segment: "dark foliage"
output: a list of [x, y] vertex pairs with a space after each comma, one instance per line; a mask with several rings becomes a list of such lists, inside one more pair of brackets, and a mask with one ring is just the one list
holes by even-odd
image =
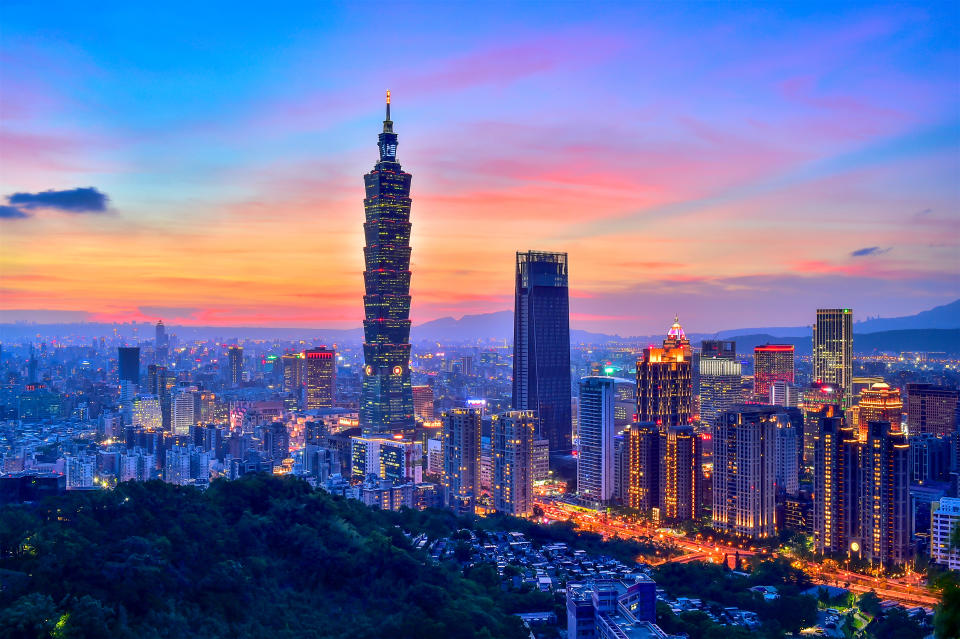
[[115, 491], [72, 493], [35, 507], [8, 507], [0, 513], [0, 639], [47, 637], [100, 637], [160, 639], [170, 637], [371, 638], [376, 637], [461, 638], [524, 637], [520, 621], [500, 608], [501, 594], [487, 570], [465, 579], [454, 566], [433, 564], [422, 552], [414, 550], [396, 523], [399, 515], [375, 511], [358, 502], [331, 497], [297, 480], [254, 475], [234, 482], [215, 481], [206, 492], [155, 482], [121, 484]]

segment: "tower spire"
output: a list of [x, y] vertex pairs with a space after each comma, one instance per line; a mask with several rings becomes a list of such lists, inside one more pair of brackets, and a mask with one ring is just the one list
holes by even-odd
[[390, 90], [386, 90], [386, 118], [383, 124], [383, 133], [391, 133], [393, 132], [391, 116], [390, 109], [391, 95]]

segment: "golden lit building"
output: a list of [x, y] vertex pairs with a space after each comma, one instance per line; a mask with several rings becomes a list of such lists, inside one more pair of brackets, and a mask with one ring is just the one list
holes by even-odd
[[693, 408], [692, 393], [692, 353], [689, 342], [677, 319], [669, 331], [662, 348], [652, 346], [644, 349], [641, 358], [637, 363], [637, 421], [654, 423], [661, 426], [686, 425], [692, 421]]
[[903, 406], [899, 388], [892, 388], [887, 384], [882, 382], [873, 384], [870, 388], [861, 391], [857, 414], [857, 424], [860, 441], [867, 441], [868, 423], [878, 421], [889, 422], [893, 430], [899, 432], [902, 418]]
[[858, 529], [856, 500], [859, 441], [856, 429], [845, 425], [842, 416], [820, 418], [815, 444], [813, 530], [815, 549], [821, 553], [847, 553], [851, 541]]
[[535, 434], [537, 430], [537, 417], [533, 411], [509, 411], [492, 417], [493, 447], [493, 502], [496, 511], [518, 516], [526, 516], [532, 513], [533, 503], [533, 463]]
[[905, 565], [911, 558], [910, 528], [909, 457], [909, 446], [906, 435], [897, 428], [885, 421], [871, 421], [868, 426], [867, 437], [861, 445], [859, 482], [860, 512], [860, 543], [863, 558], [886, 566]]
[[660, 456], [660, 432], [656, 424], [649, 422], [631, 424], [625, 432], [629, 453], [628, 505], [632, 508], [646, 511], [659, 506]]
[[816, 322], [813, 327], [813, 342], [812, 346], [813, 376], [815, 382], [835, 386], [843, 408], [850, 407], [852, 400], [853, 318], [851, 309], [818, 309], [816, 313]]
[[298, 394], [303, 384], [304, 355], [301, 353], [284, 353], [281, 357], [283, 377], [283, 391]]
[[669, 520], [685, 520], [699, 517], [701, 509], [701, 452], [700, 439], [691, 425], [676, 425], [662, 429], [660, 433], [659, 458], [660, 508], [661, 516]]

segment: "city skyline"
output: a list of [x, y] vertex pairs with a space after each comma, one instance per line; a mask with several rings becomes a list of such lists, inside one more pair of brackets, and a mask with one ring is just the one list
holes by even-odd
[[[370, 126], [377, 122], [383, 89], [390, 88], [403, 106], [406, 141], [400, 160], [416, 167], [411, 320], [415, 321], [510, 309], [512, 256], [526, 248], [570, 253], [571, 327], [627, 335], [658, 334], [665, 316], [645, 302], [679, 313], [690, 333], [740, 326], [810, 324], [809, 308], [853, 307], [859, 317], [906, 315], [957, 299], [957, 239], [948, 230], [957, 222], [957, 86], [935, 81], [957, 65], [956, 15], [938, 6], [849, 7], [836, 16], [815, 8], [646, 7], [639, 13], [615, 4], [587, 23], [572, 6], [545, 14], [514, 5], [509, 29], [495, 26], [499, 6], [464, 35], [436, 37], [430, 47], [402, 47], [407, 38], [444, 33], [462, 20], [444, 11], [413, 10], [364, 51], [350, 39], [383, 18], [340, 7], [300, 32], [294, 27], [310, 15], [273, 15], [241, 54], [220, 56], [190, 39], [202, 32], [227, 51], [241, 36], [212, 9], [167, 41], [145, 32], [135, 9], [112, 16], [118, 37], [97, 40], [87, 28], [96, 17], [66, 10], [46, 17], [24, 6], [5, 11], [5, 59], [2, 137], [4, 176], [0, 179], [4, 318], [42, 317], [99, 321], [165, 321], [172, 325], [356, 327], [362, 317], [355, 296], [362, 283], [356, 176], [368, 168]], [[325, 63], [345, 46], [365, 70], [353, 77]], [[387, 49], [398, 51], [388, 69], [371, 64]], [[300, 238], [323, 237], [323, 250]], [[644, 39], [631, 31], [642, 18]]]

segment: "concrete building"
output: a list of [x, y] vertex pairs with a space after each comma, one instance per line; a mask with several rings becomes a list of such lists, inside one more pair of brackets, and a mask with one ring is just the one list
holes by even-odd
[[960, 523], [960, 499], [956, 498], [943, 497], [938, 502], [934, 502], [931, 506], [930, 551], [931, 561], [942, 565], [952, 570], [960, 570], [960, 548], [954, 547], [951, 542], [952, 535]]
[[535, 435], [537, 431], [537, 418], [533, 411], [509, 411], [492, 417], [493, 443], [493, 503], [495, 510], [518, 516], [525, 516], [531, 514], [533, 506], [533, 450]]
[[859, 477], [860, 515], [860, 534], [863, 557], [886, 566], [905, 564], [912, 556], [910, 541], [910, 517], [908, 472], [909, 448], [905, 434], [893, 428], [889, 422], [871, 422], [868, 427], [867, 439], [861, 446]]
[[661, 516], [669, 520], [679, 521], [699, 518], [701, 510], [702, 499], [701, 464], [702, 466], [700, 439], [690, 424], [681, 426], [671, 426], [660, 431], [659, 456], [659, 504]]
[[628, 503], [631, 508], [647, 511], [660, 506], [660, 429], [654, 422], [639, 422], [631, 425], [625, 435], [627, 439], [629, 463], [628, 494]]
[[940, 437], [952, 434], [956, 431], [956, 426], [958, 399], [960, 392], [957, 388], [927, 384], [913, 383], [906, 386], [907, 400], [907, 428], [910, 435], [930, 433]]
[[818, 433], [814, 443], [814, 491], [813, 530], [815, 549], [821, 553], [843, 553], [848, 551], [850, 542], [857, 535], [859, 518], [857, 494], [859, 455], [859, 440], [857, 432], [853, 427], [846, 426], [842, 417], [823, 417], [819, 420]]
[[853, 336], [853, 317], [851, 309], [818, 309], [816, 313], [816, 322], [813, 327], [813, 336], [812, 353], [814, 382], [826, 384], [836, 387], [842, 408], [846, 409], [853, 404], [852, 383]]
[[444, 499], [447, 506], [463, 512], [472, 512], [480, 491], [481, 422], [482, 417], [480, 409], [466, 408], [457, 408], [442, 414], [442, 439], [443, 463], [442, 484], [444, 488]]

